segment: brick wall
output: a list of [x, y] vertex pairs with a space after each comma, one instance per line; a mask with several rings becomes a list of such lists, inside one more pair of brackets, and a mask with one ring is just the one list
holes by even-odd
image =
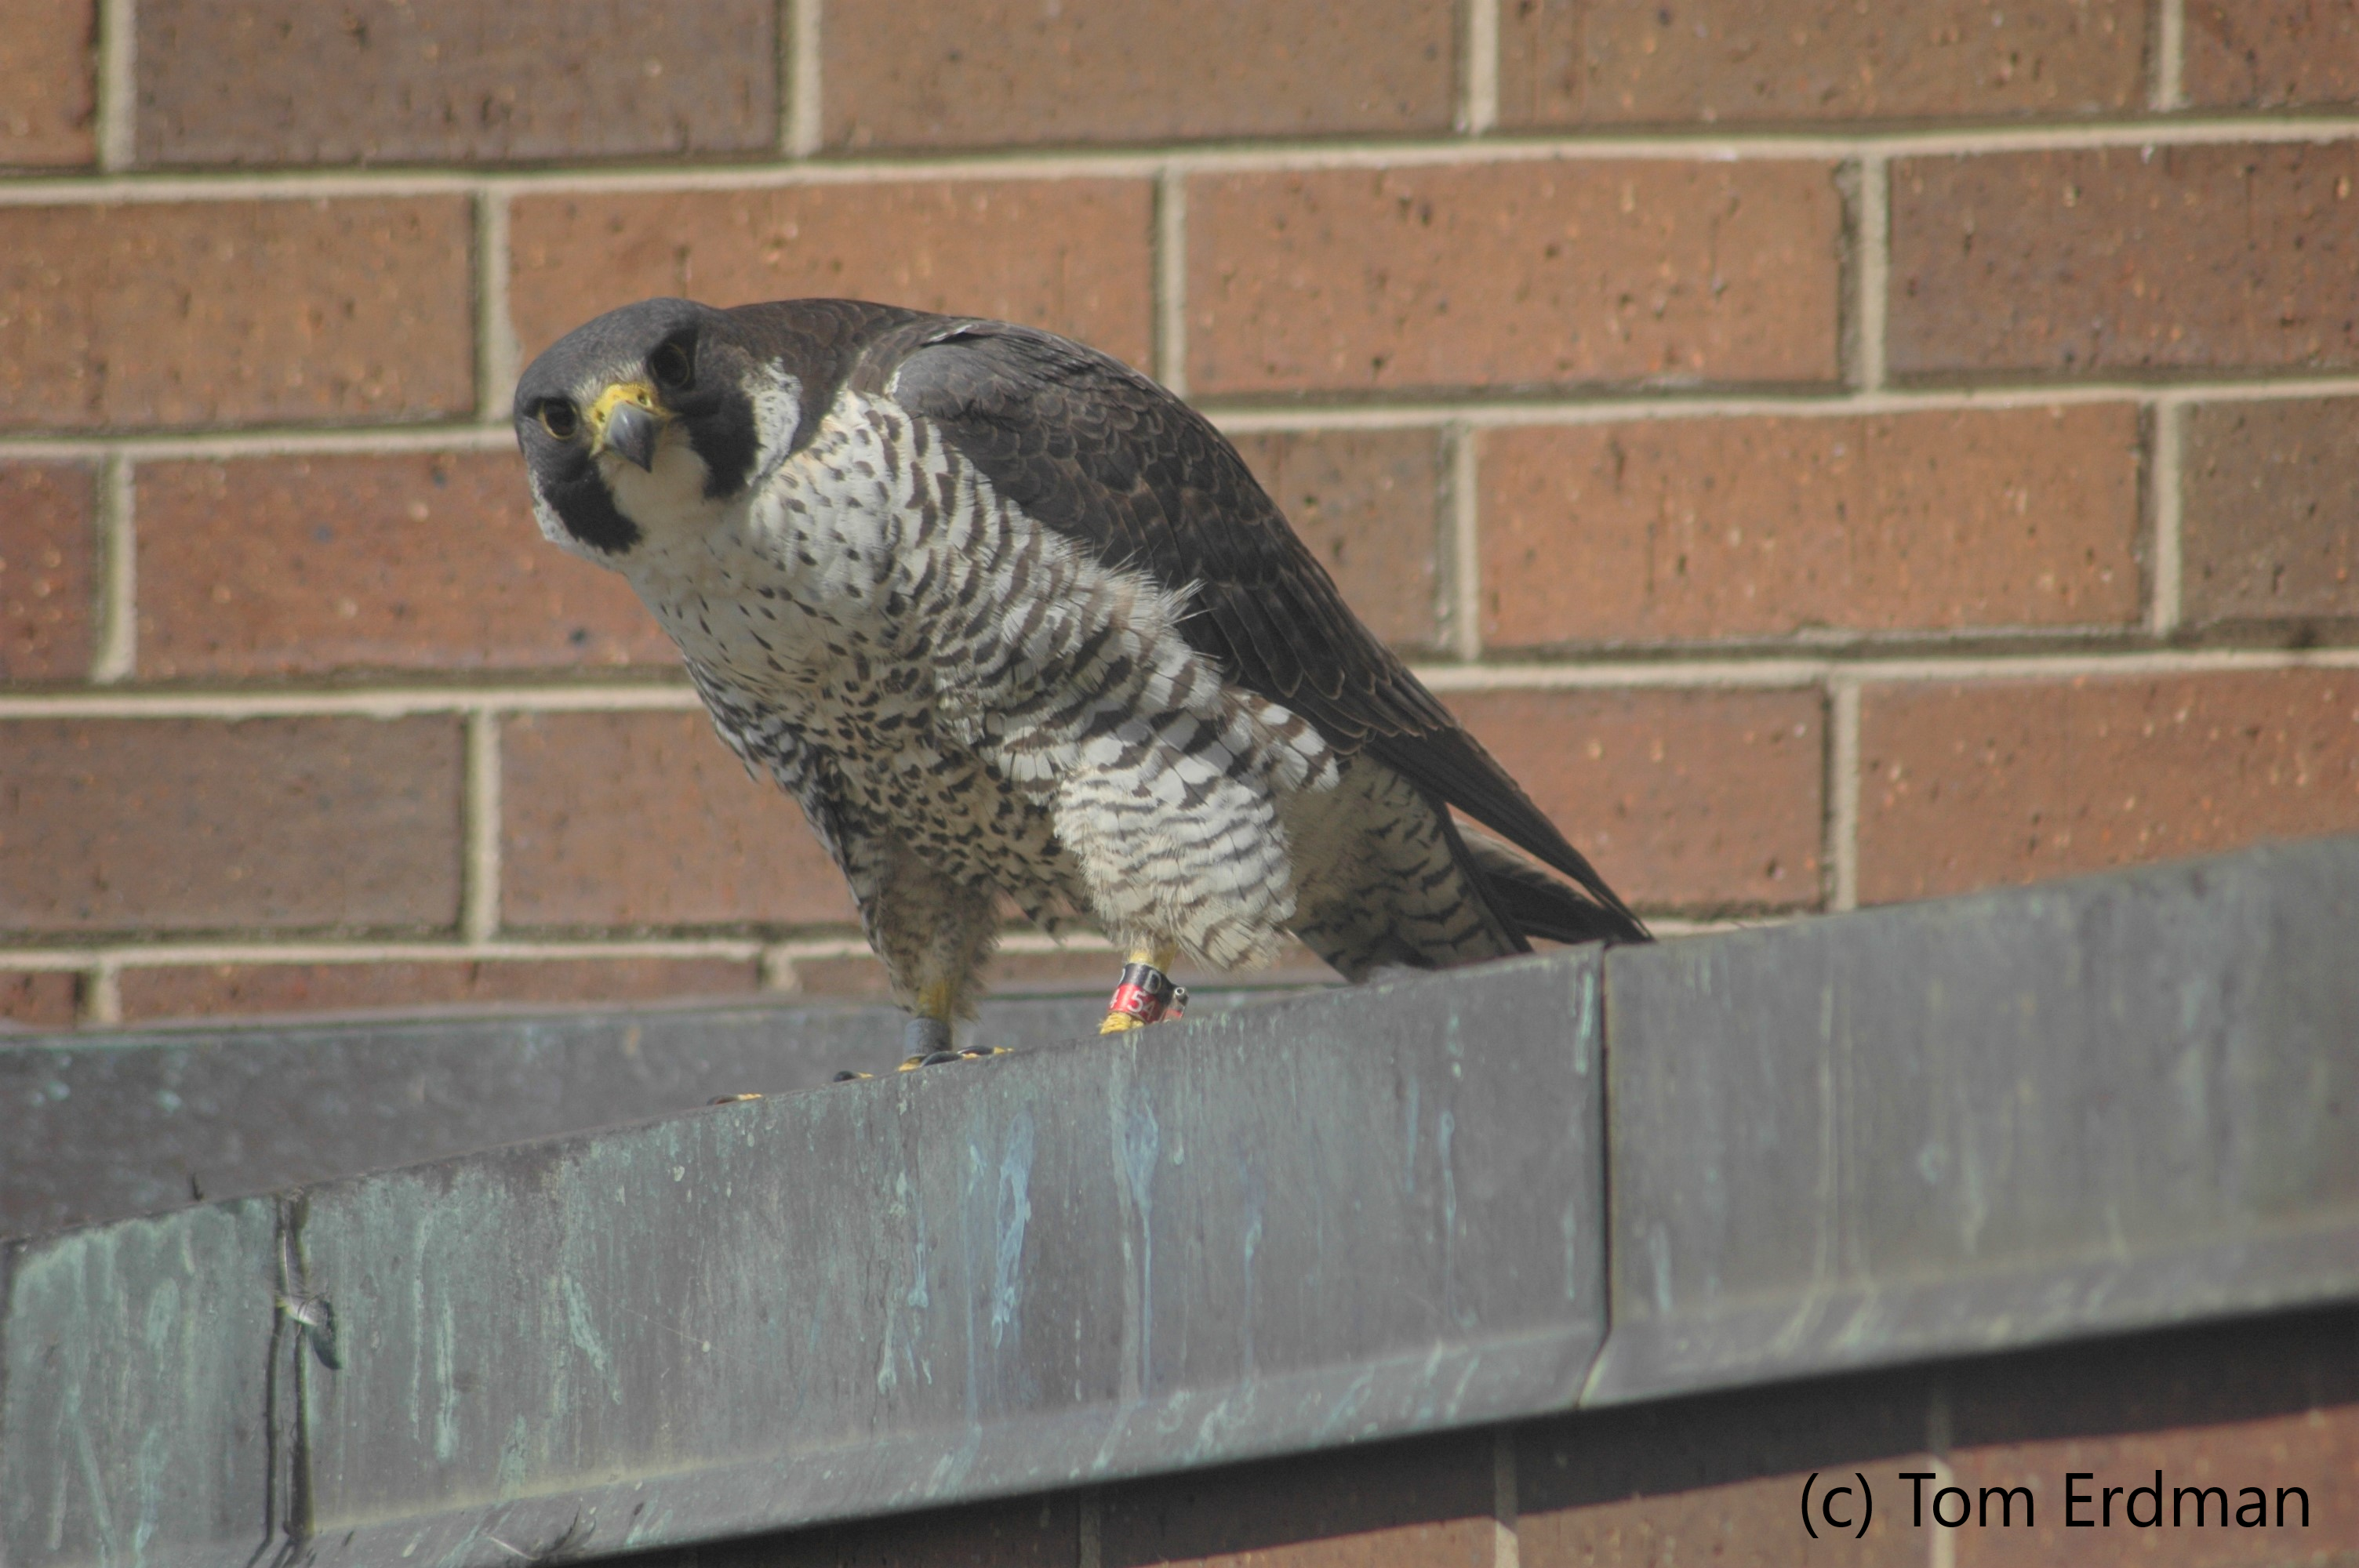
[[[504, 399], [523, 360], [593, 311], [659, 290], [716, 301], [836, 292], [1039, 322], [1151, 368], [1227, 428], [1373, 624], [1405, 648], [1636, 904], [1667, 923], [1846, 908], [2359, 825], [2359, 12], [2328, 0], [1963, 0], [1862, 7], [1786, 0], [1179, 0], [511, 4], [6, 0], [0, 42], [0, 1012], [38, 1025], [231, 1011], [875, 988], [842, 893], [787, 805], [745, 780], [698, 719], [666, 645], [621, 584], [540, 544], [527, 516]], [[1074, 960], [1023, 937], [1002, 962], [1008, 980], [1071, 979]]]

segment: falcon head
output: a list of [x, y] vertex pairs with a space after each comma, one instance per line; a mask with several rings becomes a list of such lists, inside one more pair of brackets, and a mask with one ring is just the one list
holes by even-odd
[[614, 310], [578, 328], [539, 355], [520, 378], [515, 399], [515, 427], [528, 469], [537, 520], [549, 541], [603, 565], [618, 566], [647, 539], [710, 524], [765, 466], [791, 447], [800, 418], [800, 384], [773, 352], [762, 352], [736, 315], [684, 299], [657, 298]]

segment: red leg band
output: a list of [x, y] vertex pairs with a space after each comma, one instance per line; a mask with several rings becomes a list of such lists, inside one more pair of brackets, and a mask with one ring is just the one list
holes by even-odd
[[1136, 1018], [1143, 1024], [1176, 1021], [1183, 1015], [1186, 995], [1185, 989], [1173, 984], [1162, 971], [1148, 963], [1126, 963], [1109, 1005], [1108, 1012]]

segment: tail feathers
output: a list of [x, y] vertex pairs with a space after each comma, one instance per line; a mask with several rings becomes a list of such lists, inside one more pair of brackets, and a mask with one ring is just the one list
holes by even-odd
[[1489, 835], [1462, 824], [1458, 829], [1472, 870], [1480, 878], [1491, 906], [1503, 921], [1522, 935], [1571, 944], [1593, 942], [1641, 943], [1653, 940], [1642, 923], [1617, 901], [1609, 905], [1549, 874]]

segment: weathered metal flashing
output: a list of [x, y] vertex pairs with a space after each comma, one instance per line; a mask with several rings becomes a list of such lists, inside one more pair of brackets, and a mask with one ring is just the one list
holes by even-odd
[[[493, 1563], [582, 1558], [1614, 1403], [2359, 1297], [2359, 840], [2340, 840], [1630, 950], [1579, 952], [1256, 1006], [1171, 1027], [720, 1107], [0, 1244], [0, 1564]], [[874, 1055], [873, 1019], [834, 1012], [789, 1035], [776, 1012], [709, 1014], [711, 1052], [642, 1069], [655, 1096], [810, 1081], [849, 1052]], [[588, 1099], [636, 1019], [539, 1024], [530, 1062], [475, 1064], [411, 1033], [406, 1062], [446, 1086], [579, 1071]], [[692, 1054], [697, 1014], [652, 1025]], [[349, 1152], [381, 1158], [399, 1124]]]
[[[731, 1004], [537, 1015], [511, 1012], [392, 1020], [245, 1023], [233, 1030], [197, 1025], [41, 1037], [0, 1035], [0, 1235], [20, 1235], [180, 1207], [192, 1200], [255, 1195], [367, 1171], [434, 1162], [474, 1151], [701, 1108], [719, 1092], [786, 1092], [826, 1085], [839, 1070], [887, 1071], [901, 1057], [903, 1015], [878, 1006]], [[1089, 1027], [1101, 997], [988, 1001], [964, 1038], [981, 1045], [1028, 1046]], [[1191, 1004], [1199, 1014], [1268, 1000], [1268, 993], [1204, 992]], [[4, 1157], [8, 1147], [41, 1152], [38, 1159]]]
[[[0, 1532], [16, 1563], [245, 1563], [300, 1541], [305, 1563], [495, 1563], [562, 1538], [602, 1553], [1506, 1417], [1538, 1394], [1569, 1402], [1603, 1333], [1595, 957], [1505, 965], [1462, 985], [1406, 982], [1217, 1015], [1186, 1025], [720, 1108], [409, 1169], [21, 1242], [0, 1357]], [[208, 1379], [185, 1404], [79, 1421], [89, 1390], [141, 1363], [138, 1335], [180, 1312], [190, 1271], [238, 1311], [179, 1328], [209, 1345]], [[220, 1449], [232, 1479], [191, 1505], [150, 1509], [149, 1482]], [[327, 1368], [283, 1304], [291, 1296], [332, 1305], [340, 1371]], [[299, 1449], [300, 1477], [279, 1490], [266, 1549], [264, 1479]], [[198, 1249], [180, 1266], [152, 1255], [173, 1234]], [[63, 1441], [79, 1433], [106, 1453], [85, 1465]], [[44, 1288], [100, 1274], [104, 1290]]]
[[2359, 1289], [2359, 840], [2342, 839], [1615, 953], [1610, 957], [1613, 1333], [1588, 1390], [1589, 1402], [1610, 1402], [1990, 1349], [2338, 1297]]

